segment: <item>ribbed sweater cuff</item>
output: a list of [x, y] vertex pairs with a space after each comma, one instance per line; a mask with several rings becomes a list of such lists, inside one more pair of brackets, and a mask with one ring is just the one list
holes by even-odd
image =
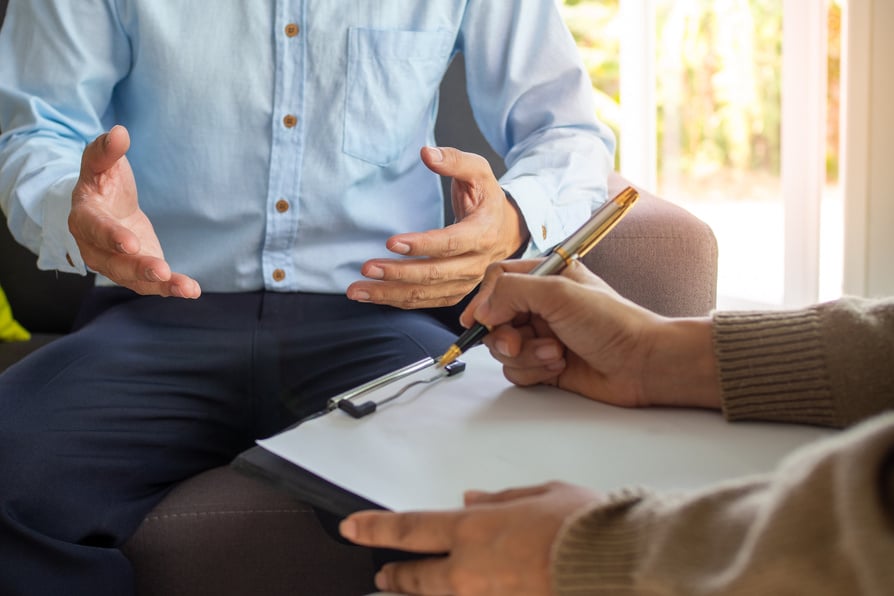
[[559, 596], [576, 596], [600, 594], [625, 594], [633, 588], [634, 582], [633, 574], [640, 561], [640, 542], [645, 520], [631, 520], [628, 512], [648, 494], [643, 490], [624, 490], [609, 497], [608, 501], [592, 508], [586, 508], [566, 521], [554, 544], [552, 556], [552, 566], [555, 592]]
[[714, 314], [714, 343], [723, 394], [723, 411], [728, 420], [743, 420], [747, 419], [809, 423], [821, 425], [836, 425], [837, 419], [823, 350], [819, 313], [813, 308], [775, 313], [759, 312], [718, 312]]

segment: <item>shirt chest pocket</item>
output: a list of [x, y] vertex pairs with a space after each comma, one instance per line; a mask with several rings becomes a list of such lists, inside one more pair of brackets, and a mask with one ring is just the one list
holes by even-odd
[[343, 150], [346, 154], [377, 165], [386, 165], [401, 156], [414, 135], [427, 120], [453, 48], [453, 35], [446, 31], [375, 30], [351, 27], [349, 35]]

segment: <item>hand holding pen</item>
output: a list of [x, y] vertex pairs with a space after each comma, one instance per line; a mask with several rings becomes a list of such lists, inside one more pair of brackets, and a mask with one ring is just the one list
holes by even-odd
[[[547, 254], [546, 258], [528, 273], [534, 276], [543, 276], [557, 274], [574, 261], [579, 259], [592, 249], [620, 220], [629, 210], [638, 198], [637, 190], [627, 187], [615, 197], [598, 208], [588, 221], [566, 239]], [[442, 368], [454, 361], [465, 351], [478, 343], [489, 331], [488, 327], [480, 323], [475, 323], [455, 341], [438, 360], [437, 367]]]

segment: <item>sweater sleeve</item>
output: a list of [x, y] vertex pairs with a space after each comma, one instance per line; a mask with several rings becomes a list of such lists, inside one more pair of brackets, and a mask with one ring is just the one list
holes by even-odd
[[894, 457], [894, 414], [888, 413], [832, 438], [803, 448], [782, 462], [774, 474], [727, 483], [695, 493], [663, 496], [641, 492], [624, 492], [574, 515], [561, 530], [553, 549], [553, 577], [557, 596], [612, 594], [748, 595], [755, 594], [889, 594], [894, 581]]
[[801, 310], [773, 312], [719, 312], [714, 314], [714, 344], [721, 383], [724, 415], [730, 420], [766, 420], [844, 427], [886, 410], [894, 409], [894, 316], [894, 299], [874, 300], [845, 298]]

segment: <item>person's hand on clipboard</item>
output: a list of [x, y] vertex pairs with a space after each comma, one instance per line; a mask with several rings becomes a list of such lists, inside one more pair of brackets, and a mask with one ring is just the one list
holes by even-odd
[[514, 596], [540, 596], [553, 594], [550, 567], [551, 547], [566, 518], [580, 509], [596, 502], [600, 497], [593, 491], [568, 484], [555, 482], [539, 486], [489, 493], [470, 491], [464, 495], [465, 509], [403, 515], [404, 523], [392, 523], [394, 518], [385, 520], [377, 513], [357, 513], [341, 525], [342, 535], [360, 544], [393, 545], [416, 552], [431, 553], [449, 552], [450, 556], [385, 565], [375, 578], [377, 588], [409, 594], [439, 595], [444, 594], [480, 594]]

